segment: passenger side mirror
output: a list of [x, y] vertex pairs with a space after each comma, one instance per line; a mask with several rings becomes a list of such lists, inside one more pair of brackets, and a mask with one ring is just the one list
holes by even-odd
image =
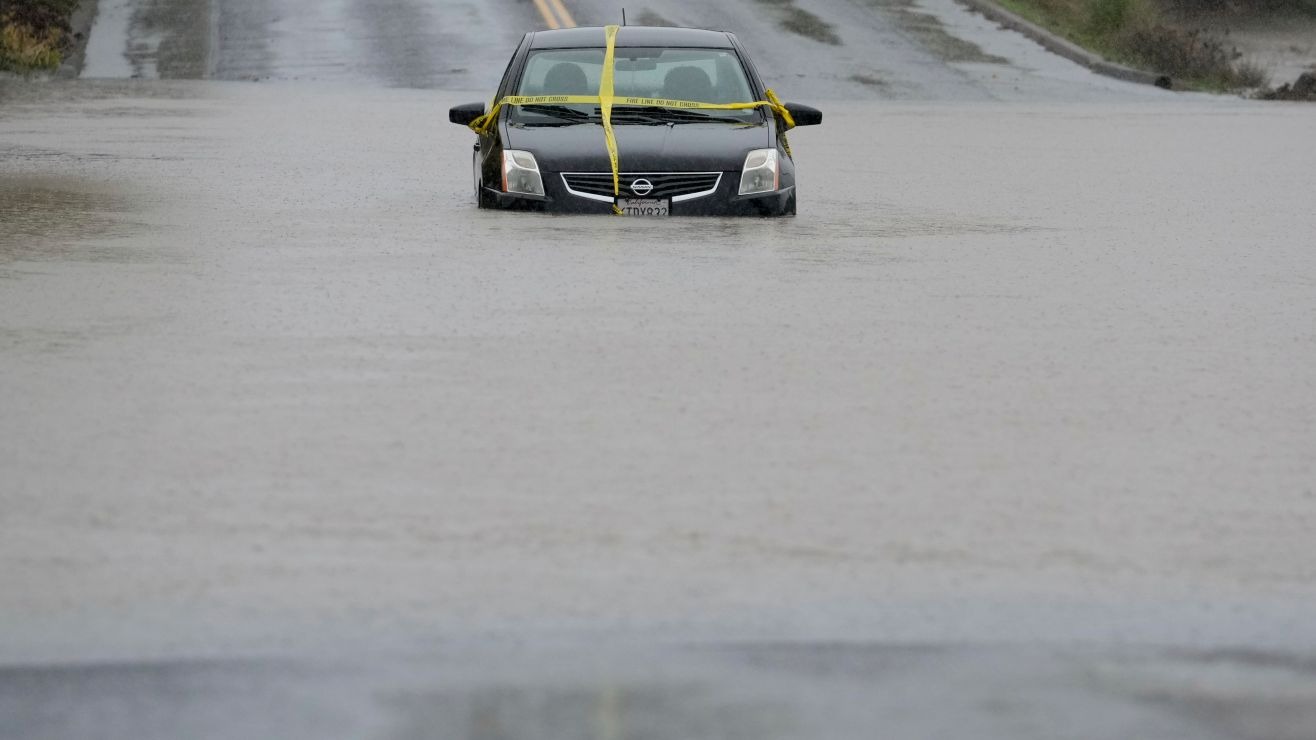
[[482, 102], [478, 103], [470, 103], [453, 107], [449, 111], [449, 119], [451, 123], [467, 126], [485, 114], [485, 103]]
[[823, 113], [817, 109], [806, 105], [794, 103], [784, 103], [785, 107], [790, 113], [795, 122], [796, 126], [803, 126], [818, 125], [822, 123]]

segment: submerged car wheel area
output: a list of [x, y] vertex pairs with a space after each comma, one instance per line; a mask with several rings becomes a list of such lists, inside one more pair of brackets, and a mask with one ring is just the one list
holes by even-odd
[[794, 215], [797, 203], [794, 160], [785, 133], [793, 126], [821, 124], [822, 113], [808, 106], [781, 103], [763, 83], [733, 33], [690, 29], [613, 26], [527, 33], [509, 63], [491, 109], [478, 102], [451, 108], [449, 121], [472, 127], [478, 135], [473, 164], [475, 195], [479, 207], [642, 216], [697, 215]]

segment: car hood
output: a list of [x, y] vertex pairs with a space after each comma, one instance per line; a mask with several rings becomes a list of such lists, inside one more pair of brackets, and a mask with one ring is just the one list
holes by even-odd
[[[673, 125], [614, 125], [618, 149], [620, 170], [624, 172], [679, 171], [732, 171], [741, 169], [748, 151], [772, 146], [770, 127], [764, 124], [742, 125], [727, 123], [688, 123]], [[602, 126], [598, 123], [556, 127], [507, 127], [506, 148], [526, 150], [534, 154], [541, 170], [552, 172], [606, 172], [611, 170]]]

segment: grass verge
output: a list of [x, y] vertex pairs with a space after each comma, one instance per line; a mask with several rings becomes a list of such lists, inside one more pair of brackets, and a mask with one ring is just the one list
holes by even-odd
[[23, 73], [57, 69], [71, 45], [72, 35], [69, 20], [80, 0], [4, 0], [0, 5], [0, 69]]
[[996, 0], [1003, 6], [1017, 14], [1113, 61], [1173, 78], [1177, 86], [1220, 92], [1264, 87], [1268, 81], [1265, 71], [1241, 58], [1241, 54], [1222, 38], [1195, 27], [1190, 19], [1206, 12], [1218, 12], [1228, 7], [1238, 12], [1260, 13], [1283, 12], [1316, 12], [1316, 0], [1241, 0], [1248, 7], [1227, 6], [1228, 0]]

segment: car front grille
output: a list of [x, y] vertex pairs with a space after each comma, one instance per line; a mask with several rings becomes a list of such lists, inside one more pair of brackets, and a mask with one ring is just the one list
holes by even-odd
[[[675, 201], [690, 200], [712, 194], [718, 187], [722, 174], [718, 172], [703, 173], [625, 173], [620, 175], [620, 198], [669, 198]], [[568, 190], [575, 195], [592, 199], [611, 201], [613, 197], [613, 186], [612, 173], [562, 173], [562, 179]], [[647, 180], [652, 186], [652, 190], [646, 193], [636, 192], [632, 187], [637, 180]]]

